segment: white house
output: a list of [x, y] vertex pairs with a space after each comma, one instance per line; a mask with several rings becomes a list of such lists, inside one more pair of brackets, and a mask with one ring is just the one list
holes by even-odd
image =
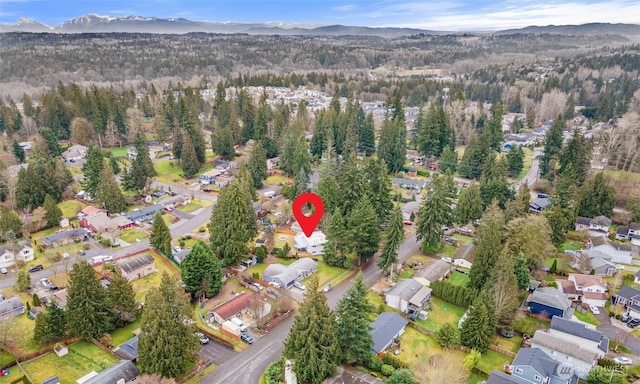
[[634, 283], [636, 284], [640, 284], [640, 270], [636, 272], [634, 276]]
[[594, 305], [600, 307], [604, 307], [606, 300], [607, 284], [601, 277], [593, 275], [577, 274], [569, 274], [568, 281], [573, 282], [577, 294], [578, 294], [581, 301], [590, 305]]
[[597, 216], [590, 220], [589, 225], [589, 230], [601, 232], [608, 233], [608, 230], [611, 225], [612, 221], [611, 219], [605, 216]]
[[431, 295], [432, 290], [425, 286], [415, 279], [400, 279], [397, 284], [387, 292], [385, 296], [386, 304], [391, 307], [402, 312], [407, 313], [411, 310], [420, 310], [429, 299]]
[[472, 244], [466, 244], [460, 246], [456, 252], [453, 257], [453, 264], [454, 266], [466, 269], [471, 269], [472, 265], [472, 261], [474, 245]]
[[34, 250], [31, 246], [30, 241], [26, 240], [24, 241], [16, 242], [16, 247], [12, 250], [10, 246], [5, 245], [0, 248], [0, 267], [5, 268], [10, 267], [14, 265], [16, 260], [24, 262], [30, 261], [34, 259]]
[[631, 246], [625, 244], [615, 243], [602, 236], [597, 236], [595, 237], [591, 237], [590, 241], [591, 245], [586, 251], [591, 257], [593, 253], [603, 259], [615, 264], [632, 264]]
[[324, 254], [324, 245], [327, 241], [326, 235], [321, 231], [314, 231], [310, 237], [307, 237], [304, 233], [300, 232], [295, 235], [294, 240], [294, 248], [298, 251], [304, 251], [310, 253], [314, 255], [320, 255]]

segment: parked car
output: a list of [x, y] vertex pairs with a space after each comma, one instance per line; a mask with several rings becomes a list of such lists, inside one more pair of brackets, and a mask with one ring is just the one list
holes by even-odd
[[278, 288], [282, 287], [281, 286], [279, 283], [275, 282], [271, 281], [273, 282], [269, 282], [268, 284], [273, 287]]
[[614, 362], [621, 365], [630, 365], [632, 364], [632, 360], [629, 358], [624, 356], [620, 356], [613, 359]]
[[409, 225], [407, 226], [413, 225], [413, 222], [410, 220], [405, 220], [403, 221], [404, 225]]
[[279, 292], [275, 289], [271, 287], [267, 288], [267, 293], [272, 295], [279, 299], [280, 296], [280, 292]]
[[331, 289], [332, 291], [333, 286], [332, 288], [332, 284], [328, 284], [323, 288], [323, 292], [325, 292], [325, 293], [330, 291]]
[[620, 264], [616, 264], [615, 268], [617, 269], [615, 270], [624, 270], [625, 268], [625, 266]]
[[590, 305], [589, 308], [594, 315], [596, 315], [600, 314], [600, 313], [599, 309], [595, 306], [594, 305]]
[[306, 288], [306, 286], [305, 285], [301, 283], [296, 281], [297, 282], [294, 282], [293, 286], [301, 290], [305, 290]]
[[44, 278], [40, 280], [42, 285], [46, 288], [50, 290], [56, 290], [58, 289], [48, 278]]
[[9, 273], [8, 272], [7, 268], [3, 268], [5, 267], [1, 268], [0, 269], [0, 273], [5, 274]]
[[627, 322], [627, 326], [630, 328], [634, 328], [638, 326], [640, 323], [640, 319], [632, 319]]
[[630, 316], [627, 314], [626, 314], [622, 316], [620, 320], [625, 323], [630, 320]]
[[197, 333], [194, 333], [194, 336], [199, 339], [200, 344], [203, 345], [209, 343], [210, 339], [205, 335], [199, 332], [195, 332]]
[[262, 291], [264, 288], [265, 287], [260, 284], [255, 282], [253, 284], [254, 288], [255, 287], [260, 291]]
[[242, 332], [240, 336], [241, 340], [249, 344], [252, 344], [254, 341], [251, 335], [245, 332]]
[[39, 264], [38, 265], [34, 265], [28, 268], [28, 272], [30, 273], [38, 271], [42, 271], [44, 269], [43, 265]]
[[442, 257], [442, 261], [444, 261], [448, 263], [452, 263], [452, 259], [449, 257]]

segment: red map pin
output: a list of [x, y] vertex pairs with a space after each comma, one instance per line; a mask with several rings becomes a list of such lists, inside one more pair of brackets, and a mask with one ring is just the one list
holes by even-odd
[[[292, 208], [293, 213], [304, 233], [307, 237], [311, 236], [322, 217], [324, 212], [324, 205], [322, 199], [317, 195], [311, 192], [307, 192], [300, 195], [294, 200]], [[310, 204], [314, 206], [315, 210], [312, 214], [308, 216], [303, 213], [302, 209], [306, 204]]]

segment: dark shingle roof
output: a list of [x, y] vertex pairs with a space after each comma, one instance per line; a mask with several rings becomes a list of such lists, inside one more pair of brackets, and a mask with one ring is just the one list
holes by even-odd
[[571, 307], [571, 301], [566, 298], [564, 294], [557, 289], [552, 287], [544, 287], [538, 289], [534, 292], [531, 295], [530, 301], [539, 303], [550, 307], [565, 310]]
[[587, 217], [578, 217], [577, 224], [583, 225], [587, 225], [587, 227], [590, 223], [591, 219]]
[[121, 357], [126, 360], [133, 360], [137, 359], [138, 355], [138, 334], [132, 338], [126, 341], [120, 345], [115, 349], [115, 353], [117, 353]]
[[381, 352], [394, 337], [408, 324], [407, 320], [398, 314], [393, 312], [382, 312], [371, 325], [370, 333], [374, 342], [373, 350], [377, 353]]
[[551, 377], [555, 375], [557, 363], [542, 350], [538, 348], [533, 347], [531, 348], [526, 348], [520, 349], [513, 362], [513, 366], [530, 366], [544, 377]]
[[70, 230], [59, 232], [46, 237], [42, 238], [42, 242], [48, 245], [52, 244], [62, 239], [73, 237], [83, 237], [91, 233], [87, 228], [76, 228]]
[[126, 217], [132, 221], [136, 221], [148, 216], [153, 215], [157, 212], [163, 210], [164, 206], [159, 203], [142, 208], [136, 211], [126, 213]]
[[629, 227], [623, 226], [619, 226], [617, 230], [616, 234], [622, 236], [628, 236], [629, 231]]
[[58, 376], [56, 375], [51, 377], [50, 377], [42, 381], [42, 384], [60, 384], [60, 381]]
[[590, 224], [605, 226], [610, 226], [612, 222], [612, 220], [605, 216], [601, 215], [593, 218], [590, 222]]
[[640, 300], [640, 290], [638, 290], [628, 286], [623, 286], [616, 294], [616, 295], [627, 299], [631, 299]]
[[550, 327], [552, 329], [589, 340], [599, 342], [598, 348], [604, 352], [608, 352], [608, 344], [609, 340], [600, 332], [586, 327], [586, 324], [565, 319], [557, 316], [553, 316]]
[[515, 376], [510, 375], [506, 373], [500, 371], [494, 370], [490, 375], [486, 383], [489, 384], [531, 384], [530, 382]]
[[139, 372], [136, 366], [130, 360], [120, 360], [88, 380], [83, 383], [86, 384], [117, 384], [119, 380], [124, 379], [125, 382], [130, 382], [139, 376]]
[[0, 316], [4, 316], [6, 314], [11, 313], [18, 309], [19, 308], [24, 308], [24, 304], [21, 302], [20, 298], [16, 296], [17, 297], [12, 297], [7, 299], [0, 302]]

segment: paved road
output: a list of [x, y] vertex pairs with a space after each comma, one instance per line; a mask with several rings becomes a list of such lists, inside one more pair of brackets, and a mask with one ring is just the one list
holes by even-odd
[[[218, 384], [233, 383], [258, 383], [259, 378], [269, 364], [278, 359], [282, 354], [285, 339], [293, 323], [293, 317], [291, 317], [256, 342], [249, 348], [233, 357], [229, 360], [219, 365], [217, 369], [202, 379], [200, 383], [214, 383]], [[411, 256], [420, 252], [420, 244], [416, 242], [415, 234], [406, 239], [401, 245], [398, 252], [400, 261], [405, 261]], [[349, 286], [353, 276], [351, 276], [326, 294], [329, 307], [335, 308]], [[374, 258], [364, 265], [362, 269], [367, 287], [371, 287], [382, 275], [376, 264]]]
[[626, 330], [619, 328], [614, 325], [610, 324], [601, 324], [596, 329], [608, 337], [611, 341], [615, 341], [620, 333], [626, 334], [626, 341], [622, 343], [628, 348], [632, 350], [636, 354], [640, 354], [640, 340], [630, 335]]
[[525, 177], [514, 184], [514, 189], [518, 190], [521, 185], [526, 182], [530, 188], [533, 185], [537, 179], [539, 174], [539, 163], [538, 156], [542, 155], [542, 150], [538, 148], [534, 149], [534, 153], [531, 167], [529, 171]]

